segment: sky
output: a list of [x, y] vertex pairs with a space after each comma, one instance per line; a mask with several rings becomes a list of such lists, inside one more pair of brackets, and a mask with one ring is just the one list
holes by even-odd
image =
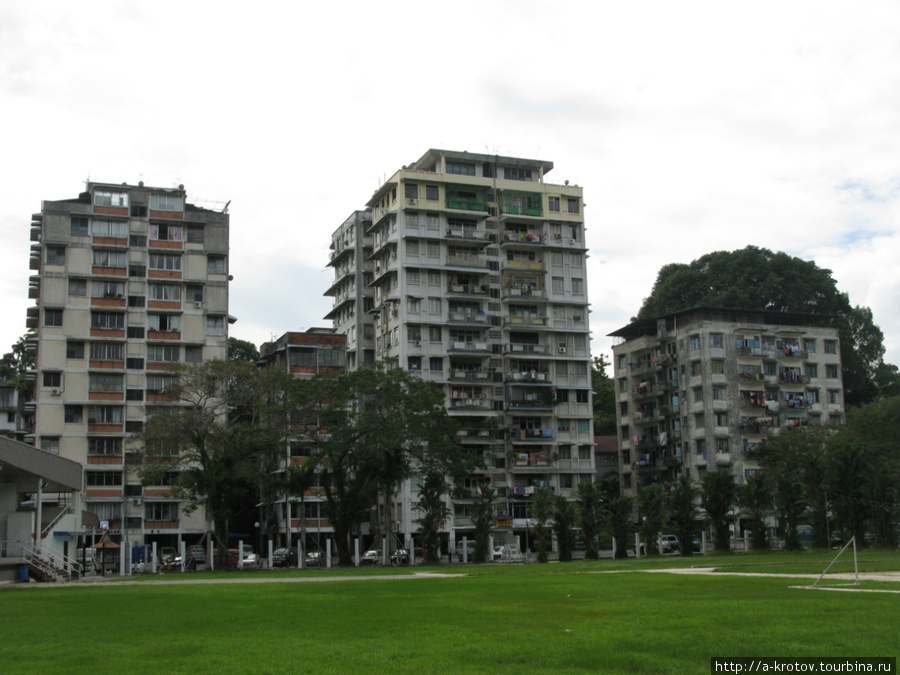
[[184, 1], [76, 3], [46, 0], [0, 4], [0, 349], [5, 353], [26, 330], [30, 215], [41, 210], [41, 201], [76, 197], [88, 181], [186, 187], [189, 202], [215, 207], [231, 201], [231, 336], [259, 344], [289, 331], [327, 325], [330, 234], [394, 172], [434, 147], [553, 161], [547, 182], [580, 184], [584, 191], [593, 354], [611, 356], [610, 332], [627, 324], [650, 293], [660, 266], [750, 245], [783, 251], [828, 269], [852, 304], [870, 307], [885, 336], [887, 362], [900, 362], [900, 2], [768, 2], [460, 0], [444, 3], [348, 0], [344, 3]]

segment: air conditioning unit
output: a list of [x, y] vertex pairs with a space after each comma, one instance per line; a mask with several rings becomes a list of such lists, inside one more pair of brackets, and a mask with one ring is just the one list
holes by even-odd
[[414, 343], [413, 343], [415, 347], [420, 347], [421, 345], [421, 341], [414, 341]]
[[201, 301], [195, 301], [194, 304], [195, 308], [200, 308], [203, 306], [203, 302]]
[[416, 205], [417, 201], [417, 199], [415, 198], [408, 198], [408, 204], [412, 205]]
[[580, 315], [574, 315], [573, 318], [574, 321], [582, 321], [583, 317]]
[[61, 393], [59, 389], [55, 389], [51, 390], [51, 395], [55, 397], [57, 397], [61, 395]]
[[558, 349], [558, 353], [563, 354], [564, 354], [567, 352], [567, 348], [565, 347], [559, 347]]
[[139, 506], [141, 503], [141, 498], [135, 498], [132, 500], [132, 504], [135, 506]]

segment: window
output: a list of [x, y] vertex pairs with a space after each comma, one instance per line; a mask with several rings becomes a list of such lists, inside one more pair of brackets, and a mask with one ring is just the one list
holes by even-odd
[[443, 359], [440, 357], [429, 357], [429, 370], [434, 371], [443, 372]]
[[421, 340], [421, 327], [417, 325], [409, 325], [407, 329], [407, 337], [408, 341], [417, 342]]
[[690, 338], [690, 350], [700, 350], [700, 335], [691, 335]]
[[694, 402], [702, 402], [703, 398], [703, 391], [701, 387], [693, 388], [693, 398]]
[[122, 439], [111, 437], [88, 437], [88, 454], [91, 455], [121, 456], [122, 452]]
[[207, 335], [224, 336], [225, 334], [225, 317], [221, 316], [207, 316]]
[[91, 328], [105, 330], [120, 330], [124, 329], [125, 323], [125, 315], [122, 313], [106, 312], [91, 312]]
[[826, 378], [831, 379], [838, 379], [838, 366], [834, 364], [827, 364], [826, 367]]
[[700, 361], [692, 361], [690, 367], [690, 376], [699, 376], [701, 372], [701, 365]]
[[442, 342], [442, 332], [440, 327], [429, 327], [429, 341], [434, 342]]
[[188, 285], [186, 288], [186, 298], [188, 302], [198, 303], [202, 303], [204, 299], [204, 293], [203, 286], [199, 285]]
[[66, 347], [66, 359], [84, 359], [85, 351], [85, 345], [84, 341], [68, 340]]
[[155, 224], [150, 226], [150, 238], [155, 240], [170, 241], [182, 241], [182, 226], [180, 225]]
[[723, 427], [728, 425], [728, 416], [726, 412], [719, 412], [715, 414], [715, 425], [718, 426]]
[[180, 195], [158, 194], [150, 194], [150, 208], [154, 210], [180, 212], [184, 210], [184, 198]]
[[181, 301], [181, 287], [177, 285], [163, 284], [149, 284], [149, 297], [151, 300], [166, 301]]
[[437, 185], [426, 185], [426, 199], [431, 201], [435, 201], [439, 199], [439, 189]]
[[50, 327], [62, 327], [63, 323], [63, 309], [48, 309], [50, 308], [44, 310], [44, 325]]
[[726, 400], [726, 391], [725, 387], [712, 387], [713, 400], [722, 401]]
[[440, 220], [438, 215], [429, 213], [430, 214], [426, 214], [426, 226], [428, 229], [435, 230], [439, 229]]
[[146, 382], [146, 390], [150, 393], [160, 393], [173, 386], [176, 381], [176, 379], [172, 377], [159, 375], [150, 375], [148, 374]]
[[467, 163], [447, 161], [446, 164], [446, 172], [449, 174], [453, 174], [475, 176], [475, 165]]
[[824, 354], [837, 354], [837, 342], [834, 340], [824, 340]]
[[149, 256], [149, 268], [152, 270], [181, 271], [181, 255], [152, 253]]
[[54, 372], [44, 371], [42, 378], [42, 386], [49, 388], [57, 388], [61, 387], [62, 377], [62, 372]]
[[120, 392], [124, 391], [124, 376], [116, 374], [102, 373], [89, 373], [89, 391], [96, 392]]
[[107, 298], [120, 299], [124, 298], [125, 292], [125, 287], [124, 282], [120, 282], [100, 281], [96, 280], [92, 282], [92, 297], [97, 298]]
[[828, 404], [840, 404], [840, 392], [836, 390], [828, 390]]
[[625, 402], [621, 402], [620, 405], [620, 415], [624, 416], [628, 414], [629, 406], [627, 401]]
[[713, 375], [720, 374], [724, 374], [725, 370], [725, 365], [724, 361], [720, 360], [712, 360], [710, 363], [711, 368], [711, 372]]
[[208, 256], [208, 268], [207, 270], [209, 274], [225, 274], [225, 256]]
[[584, 292], [584, 280], [580, 278], [572, 278], [572, 290], [573, 294], [578, 295], [582, 295]]
[[90, 487], [99, 487], [122, 486], [122, 472], [98, 471], [85, 471], [86, 485]]
[[86, 280], [84, 279], [70, 278], [68, 284], [68, 295], [74, 297], [82, 297], [86, 296]]
[[127, 208], [129, 201], [127, 192], [94, 191], [94, 205], [97, 206], [120, 207]]
[[441, 298], [435, 297], [428, 297], [428, 313], [434, 315], [440, 315], [442, 311], [442, 307]]
[[725, 438], [716, 438], [716, 452], [720, 454], [729, 453], [729, 440]]
[[149, 502], [145, 504], [145, 521], [164, 521], [173, 522], [178, 521], [178, 504], [171, 502]]
[[619, 391], [623, 393], [627, 391], [627, 379], [625, 378], [620, 378], [619, 381]]
[[191, 364], [202, 363], [202, 346], [185, 346], [185, 363]]
[[568, 198], [567, 201], [568, 209], [568, 213], [573, 214], [578, 214], [580, 211], [579, 200], [576, 198]]
[[46, 263], [52, 265], [65, 265], [65, 254], [66, 250], [64, 246], [48, 245], [46, 249]]
[[204, 228], [201, 226], [187, 226], [186, 230], [186, 239], [187, 243], [202, 244], [204, 243]]
[[560, 294], [564, 293], [564, 278], [553, 276], [551, 282], [552, 292], [556, 294]]
[[122, 251], [94, 250], [92, 254], [92, 264], [97, 267], [118, 268], [125, 268], [127, 264], [126, 253]]
[[91, 225], [91, 231], [94, 237], [106, 237], [123, 239], [128, 237], [128, 223], [120, 221], [94, 220]]
[[721, 334], [710, 334], [710, 347], [715, 348], [723, 348], [724, 344], [724, 336]]
[[409, 313], [419, 313], [421, 310], [421, 302], [419, 298], [409, 297], [407, 303], [407, 308]]
[[810, 355], [816, 353], [816, 339], [805, 339], [803, 342], [803, 349], [807, 351]]
[[91, 342], [90, 347], [90, 356], [92, 360], [113, 361], [120, 361], [124, 360], [124, 343], [102, 342]]
[[440, 258], [440, 245], [436, 242], [428, 241], [426, 247], [426, 253], [428, 258], [433, 258], [437, 259]]
[[72, 216], [70, 222], [70, 234], [73, 236], [86, 236], [89, 234], [88, 225], [88, 218], [81, 216]]
[[408, 199], [418, 199], [418, 186], [416, 183], [412, 183], [406, 182], [404, 185], [404, 196]]
[[804, 368], [804, 372], [805, 376], [811, 379], [817, 378], [818, 376], [817, 364], [805, 364]]
[[552, 212], [560, 212], [560, 197], [549, 196], [548, 199], [548, 210]]
[[88, 408], [88, 424], [121, 424], [123, 420], [123, 408], [118, 406], [92, 406]]
[[60, 449], [59, 444], [59, 437], [41, 437], [41, 449], [47, 452], [55, 454], [59, 454]]
[[152, 345], [147, 345], [147, 361], [151, 363], [179, 362], [179, 345]]
[[406, 242], [406, 254], [409, 256], [419, 256], [419, 240], [409, 239]]
[[428, 285], [433, 286], [441, 286], [441, 276], [440, 272], [434, 271], [428, 271]]
[[177, 332], [181, 330], [181, 319], [180, 315], [174, 314], [150, 314], [148, 317], [148, 330], [164, 332]]
[[698, 439], [695, 443], [695, 454], [700, 455], [705, 454], [706, 450], [706, 439]]
[[509, 180], [532, 181], [532, 170], [518, 167], [504, 167], [504, 178]]
[[576, 390], [576, 403], [588, 403], [589, 396], [589, 392], [586, 390]]

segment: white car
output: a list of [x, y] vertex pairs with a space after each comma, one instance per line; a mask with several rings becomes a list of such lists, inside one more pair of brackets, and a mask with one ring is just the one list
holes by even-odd
[[372, 566], [380, 564], [382, 555], [380, 551], [372, 549], [365, 552], [360, 561], [360, 565], [372, 565]]

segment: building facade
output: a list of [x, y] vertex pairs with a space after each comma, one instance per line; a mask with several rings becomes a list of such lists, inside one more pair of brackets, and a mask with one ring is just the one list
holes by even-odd
[[[460, 443], [483, 463], [484, 468], [471, 475], [465, 487], [490, 489], [496, 500], [497, 522], [495, 537], [517, 537], [523, 549], [530, 544], [527, 518], [535, 488], [547, 487], [564, 496], [594, 475], [592, 400], [583, 192], [578, 186], [545, 182], [552, 162], [431, 149], [414, 163], [397, 171], [377, 189], [362, 212], [356, 212], [333, 233], [331, 261], [336, 280], [326, 294], [336, 298], [330, 317], [337, 332], [346, 335], [349, 369], [388, 359], [444, 389], [448, 413], [460, 422]], [[407, 540], [417, 531], [416, 484], [408, 482], [400, 491], [390, 520]], [[451, 542], [472, 534], [471, 500], [457, 499], [450, 504], [452, 516], [444, 525]]]
[[187, 515], [167, 485], [145, 486], [128, 469], [128, 453], [154, 406], [172, 405], [165, 392], [173, 363], [197, 363], [226, 356], [229, 315], [229, 217], [225, 209], [213, 210], [189, 204], [183, 186], [173, 189], [90, 182], [77, 198], [43, 202], [41, 213], [33, 215], [30, 295], [37, 303], [28, 310], [27, 325], [37, 333], [30, 346], [36, 350], [36, 368], [29, 376], [34, 388], [32, 441], [38, 448], [81, 463], [85, 471], [84, 508], [109, 525], [111, 536], [132, 542], [177, 545], [184, 540], [191, 544], [208, 529], [203, 509]]
[[634, 495], [641, 486], [653, 483], [670, 483], [684, 473], [699, 481], [706, 471], [729, 470], [740, 485], [760, 467], [748, 454], [766, 438], [789, 426], [820, 424], [840, 420], [844, 409], [838, 330], [830, 318], [817, 315], [708, 308], [695, 308], [653, 319], [634, 322], [610, 334], [621, 341], [613, 347], [619, 421], [619, 464], [623, 494]]

